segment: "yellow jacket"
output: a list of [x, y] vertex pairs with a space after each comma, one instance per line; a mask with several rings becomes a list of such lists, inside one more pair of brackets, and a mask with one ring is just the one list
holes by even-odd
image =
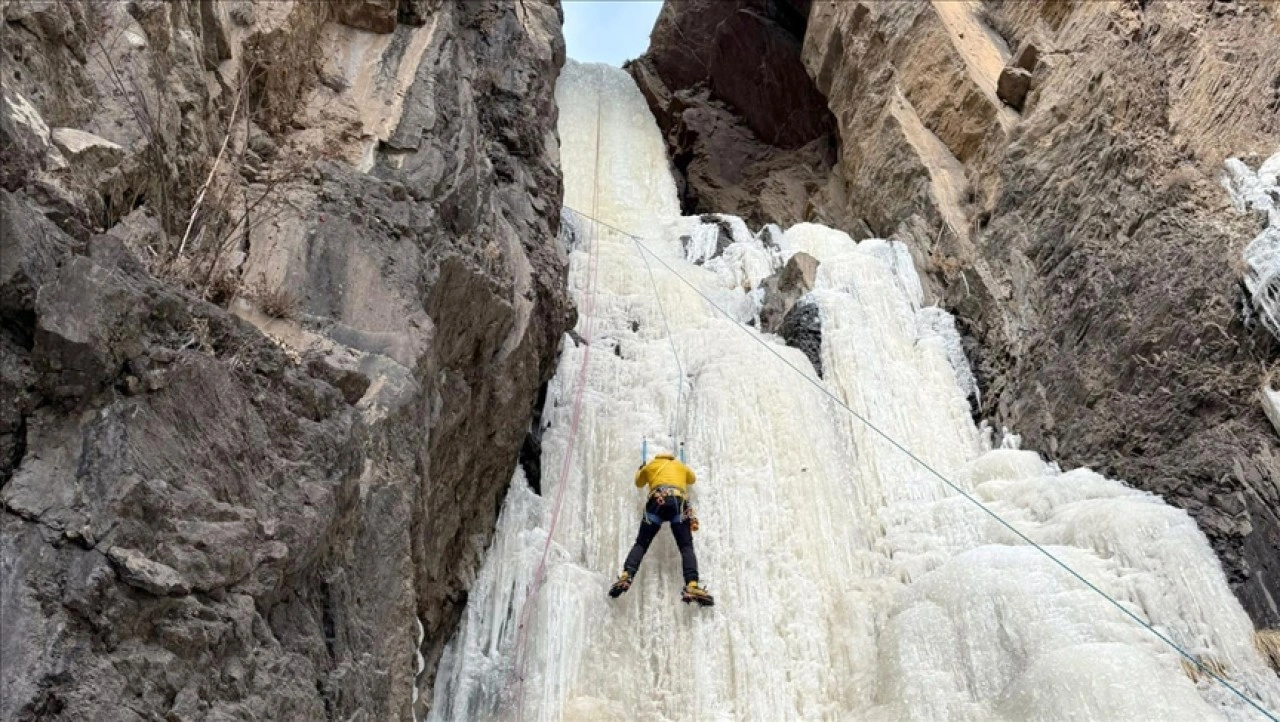
[[649, 491], [661, 486], [669, 486], [678, 488], [683, 492], [687, 493], [687, 486], [695, 483], [696, 477], [693, 471], [669, 454], [658, 454], [647, 464], [639, 469], [635, 477], [635, 486], [639, 488], [648, 485]]

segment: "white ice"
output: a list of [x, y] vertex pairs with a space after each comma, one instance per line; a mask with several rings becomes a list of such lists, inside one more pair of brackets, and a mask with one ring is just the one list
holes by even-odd
[[[940, 310], [923, 308], [919, 280], [904, 247], [881, 239], [856, 243], [839, 231], [807, 223], [757, 239], [744, 228], [717, 257], [709, 225], [680, 215], [661, 139], [642, 97], [622, 70], [569, 63], [557, 87], [567, 206], [639, 236], [661, 259], [742, 323], [752, 322], [760, 280], [799, 249], [822, 261], [812, 298], [821, 311], [823, 380], [800, 352], [723, 317], [670, 270], [652, 261], [654, 289], [639, 250], [629, 237], [583, 219], [572, 256], [571, 284], [583, 313], [577, 328], [590, 347], [568, 339], [544, 409], [542, 497], [517, 474], [458, 632], [445, 652], [435, 683], [431, 720], [809, 720], [1260, 719], [1210, 678], [1190, 679], [1177, 653], [824, 396], [816, 382], [1191, 653], [1220, 664], [1231, 681], [1273, 709], [1280, 708], [1280, 683], [1252, 647], [1252, 629], [1203, 535], [1187, 515], [1153, 496], [1083, 469], [1062, 473], [1029, 450], [991, 449], [970, 416], [968, 371], [951, 320]], [[636, 534], [643, 498], [631, 483], [643, 438], [669, 446], [672, 425], [686, 443], [702, 530], [695, 535], [703, 580], [718, 600], [712, 609], [681, 605], [678, 555], [667, 531], [655, 541], [631, 591], [615, 601], [605, 594]], [[580, 421], [563, 481], [578, 374], [587, 363]], [[658, 304], [665, 310], [685, 376], [679, 379]], [[550, 531], [545, 582], [529, 594]], [[597, 265], [594, 294], [586, 293], [592, 261]], [[678, 387], [685, 413], [674, 418]], [[794, 371], [758, 341], [804, 372]]]
[[1280, 151], [1262, 163], [1255, 173], [1236, 157], [1226, 160], [1227, 173], [1222, 180], [1237, 210], [1242, 213], [1251, 210], [1266, 216], [1266, 226], [1245, 248], [1243, 255], [1247, 268], [1244, 280], [1251, 297], [1252, 305], [1266, 326], [1276, 337], [1280, 339]]

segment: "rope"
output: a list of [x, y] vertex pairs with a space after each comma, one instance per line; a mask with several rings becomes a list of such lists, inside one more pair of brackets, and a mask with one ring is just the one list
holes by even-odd
[[[1280, 718], [1237, 688], [1161, 632], [1117, 601], [1044, 547], [1033, 540], [980, 501], [965, 491], [846, 403], [822, 383], [811, 377], [779, 353], [761, 337], [739, 322], [696, 286], [644, 244], [640, 237], [598, 220], [603, 225], [632, 238], [636, 245], [693, 290], [718, 312], [737, 326], [753, 340], [875, 433], [1036, 550], [1166, 644], [1204, 673], [1216, 680], [1231, 692], [1272, 722], [1280, 722]], [[569, 210], [586, 218], [592, 217], [566, 206]]]
[[[585, 342], [582, 364], [576, 377], [573, 408], [563, 461], [546, 538], [538, 566], [521, 610], [521, 617], [518, 625], [513, 670], [517, 682], [516, 705], [517, 720], [523, 720], [524, 681], [527, 658], [525, 654], [530, 617], [543, 584], [549, 553], [561, 512], [579, 426], [593, 339], [595, 294], [599, 262], [599, 227], [606, 224], [580, 213], [595, 224], [590, 235], [596, 247], [589, 253], [584, 288], [583, 326]], [[598, 179], [600, 143], [599, 108], [601, 99], [597, 93], [597, 120], [595, 128], [595, 171]], [[593, 187], [593, 213], [598, 205], [598, 182], [594, 182]]]
[[525, 671], [527, 660], [525, 653], [529, 621], [537, 598], [543, 585], [549, 553], [560, 516], [581, 417], [582, 401], [587, 383], [587, 372], [590, 360], [592, 331], [594, 326], [594, 291], [598, 270], [597, 253], [592, 253], [588, 262], [587, 280], [583, 290], [587, 301], [584, 307], [584, 329], [586, 341], [582, 364], [575, 381], [574, 403], [561, 472], [559, 476], [552, 514], [540, 560], [521, 611], [521, 617], [517, 630], [514, 671], [517, 685], [517, 719], [523, 719], [523, 704]]
[[680, 415], [684, 374], [676, 346], [650, 264], [637, 239], [632, 237], [637, 246], [637, 252], [644, 263], [654, 294], [663, 324], [664, 330], [667, 336], [678, 373], [677, 380], [677, 395], [671, 433], [671, 441], [673, 454], [679, 447], [681, 461], [684, 462], [679, 436]]

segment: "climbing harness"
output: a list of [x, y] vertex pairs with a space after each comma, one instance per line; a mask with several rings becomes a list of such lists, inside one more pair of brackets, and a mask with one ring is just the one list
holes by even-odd
[[[1272, 722], [1280, 722], [1280, 717], [1266, 709], [1262, 704], [1240, 690], [1223, 676], [1090, 581], [1043, 546], [1033, 540], [978, 499], [964, 490], [849, 405], [821, 382], [811, 377], [730, 314], [661, 257], [642, 242], [641, 237], [599, 220], [602, 225], [631, 238], [641, 252], [650, 256], [696, 293], [714, 309], [739, 328], [750, 338], [881, 438], [982, 511], [1109, 603], [1171, 648], [1197, 669], [1215, 680], [1241, 700]], [[592, 217], [566, 206], [571, 211], [586, 218]]]
[[665, 504], [667, 497], [672, 497], [681, 500], [685, 499], [685, 493], [678, 488], [673, 486], [658, 486], [651, 493], [649, 497], [660, 505]]
[[[648, 497], [645, 505], [642, 523], [659, 525], [666, 521], [675, 523], [685, 520], [685, 510], [687, 502], [684, 497], [676, 493], [654, 493]], [[669, 507], [675, 507], [670, 519], [664, 518], [663, 511]]]

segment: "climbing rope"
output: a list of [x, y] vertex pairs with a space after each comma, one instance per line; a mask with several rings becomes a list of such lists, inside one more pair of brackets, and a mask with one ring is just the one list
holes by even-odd
[[[526, 649], [529, 622], [544, 581], [548, 557], [562, 508], [579, 427], [593, 339], [595, 294], [599, 263], [599, 230], [601, 226], [613, 228], [579, 212], [579, 215], [592, 221], [588, 243], [594, 247], [589, 249], [583, 291], [583, 328], [585, 341], [582, 363], [575, 381], [574, 402], [561, 471], [558, 480], [555, 499], [540, 560], [522, 607], [517, 631], [512, 672], [517, 686], [515, 697], [517, 720], [523, 720], [525, 670], [527, 662]], [[597, 94], [597, 120], [595, 128], [595, 170], [598, 180], [600, 145], [599, 107], [601, 98]], [[598, 181], [593, 186], [593, 213], [598, 205]], [[509, 687], [512, 681], [509, 676], [505, 687]]]
[[582, 403], [590, 360], [594, 322], [595, 289], [598, 272], [598, 248], [589, 255], [583, 293], [585, 301], [583, 308], [585, 345], [581, 365], [575, 381], [573, 409], [564, 452], [564, 458], [557, 484], [556, 494], [541, 556], [523, 605], [517, 631], [513, 670], [517, 690], [515, 698], [517, 707], [517, 719], [523, 719], [524, 678], [527, 660], [526, 651], [528, 628], [533, 609], [544, 582], [548, 556], [561, 513], [581, 417]]
[[683, 464], [683, 445], [679, 438], [681, 405], [684, 380], [684, 372], [675, 343], [651, 266], [637, 239], [633, 238], [637, 248], [637, 252], [644, 263], [659, 311], [665, 333], [668, 339], [677, 370], [676, 401], [671, 430], [671, 445], [673, 454], [679, 449], [680, 459]]
[[650, 256], [696, 293], [714, 309], [738, 327], [750, 338], [881, 438], [900, 451], [954, 491], [973, 504], [1023, 541], [1043, 555], [1175, 651], [1198, 669], [1221, 684], [1236, 696], [1272, 722], [1280, 722], [1280, 717], [1268, 710], [1160, 631], [1109, 595], [1047, 549], [1032, 539], [979, 500], [964, 490], [850, 406], [822, 383], [806, 373], [777, 351], [759, 335], [754, 333], [642, 242], [641, 237], [566, 206], [568, 210], [631, 238], [641, 251]]

